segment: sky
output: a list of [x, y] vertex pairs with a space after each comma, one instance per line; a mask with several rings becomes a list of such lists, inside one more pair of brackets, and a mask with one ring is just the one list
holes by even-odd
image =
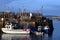
[[[45, 15], [53, 15], [60, 16], [60, 0], [0, 0], [0, 12], [4, 11], [8, 11], [8, 10], [13, 12], [17, 12], [25, 10], [24, 9], [29, 12], [29, 11], [32, 12], [37, 12], [42, 10], [42, 14]], [[41, 9], [41, 8], [43, 4], [43, 9]]]

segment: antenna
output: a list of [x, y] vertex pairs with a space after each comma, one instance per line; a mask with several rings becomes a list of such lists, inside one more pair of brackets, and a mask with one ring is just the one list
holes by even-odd
[[8, 6], [6, 12], [8, 12], [9, 14], [10, 11]]
[[26, 12], [26, 11], [25, 7], [23, 11]]
[[19, 15], [21, 11], [21, 10], [19, 7]]
[[43, 4], [44, 0], [42, 0], [41, 10], [41, 14], [43, 14]]
[[41, 7], [41, 13], [43, 13], [43, 4]]

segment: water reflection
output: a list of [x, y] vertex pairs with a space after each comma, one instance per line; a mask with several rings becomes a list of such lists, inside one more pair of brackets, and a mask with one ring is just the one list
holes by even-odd
[[[59, 40], [60, 38], [60, 34], [59, 36], [60, 32], [60, 21], [53, 21], [54, 31], [48, 34], [46, 34], [42, 36], [30, 35], [24, 35], [26, 36], [20, 35], [22, 36], [19, 35], [15, 36], [17, 35], [8, 34], [7, 33], [5, 37], [4, 35], [6, 34], [2, 34], [2, 36], [0, 33], [0, 40]], [[46, 37], [46, 35], [47, 35], [47, 36]]]
[[47, 40], [52, 40], [52, 35], [46, 34], [45, 33], [43, 37], [45, 38], [42, 39]]
[[47, 34], [42, 35], [44, 36], [38, 35], [21, 35], [17, 34], [19, 35], [13, 34], [2, 34], [1, 36], [1, 40], [52, 40], [52, 37]]
[[13, 34], [2, 34], [1, 39], [2, 40], [28, 40], [29, 39], [29, 35], [21, 35], [17, 34], [19, 35]]

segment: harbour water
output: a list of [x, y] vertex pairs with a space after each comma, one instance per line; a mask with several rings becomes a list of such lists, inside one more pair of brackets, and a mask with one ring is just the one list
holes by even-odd
[[0, 40], [59, 40], [60, 38], [60, 34], [59, 36], [60, 32], [60, 21], [53, 21], [54, 30], [51, 36], [50, 36], [47, 34], [43, 36], [38, 35], [40, 36], [32, 35], [25, 35], [13, 34], [0, 34]]

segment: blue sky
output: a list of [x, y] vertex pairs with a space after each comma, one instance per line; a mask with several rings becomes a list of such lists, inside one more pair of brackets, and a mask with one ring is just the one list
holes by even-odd
[[[7, 10], [15, 12], [19, 12], [19, 11], [19, 7], [21, 10], [20, 11], [22, 11], [24, 9], [26, 9], [26, 11], [37, 12], [39, 10], [41, 10], [41, 6], [43, 5], [43, 15], [53, 15], [60, 16], [60, 0], [0, 0], [0, 11], [7, 11]], [[42, 1], [43, 1], [43, 2], [42, 3]]]

